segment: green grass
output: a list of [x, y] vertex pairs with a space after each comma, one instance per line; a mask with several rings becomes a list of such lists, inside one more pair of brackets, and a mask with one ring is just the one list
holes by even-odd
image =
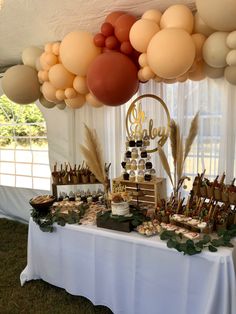
[[51, 285], [41, 280], [36, 280], [28, 282], [22, 287], [20, 285], [20, 273], [25, 268], [27, 261], [27, 240], [28, 226], [17, 222], [5, 219], [0, 219], [0, 314], [17, 314], [21, 313], [30, 314], [44, 314], [48, 313], [57, 314], [61, 313], [66, 314], [109, 314], [113, 313], [106, 306], [95, 306], [87, 299], [81, 296], [73, 296], [69, 294], [63, 289]]

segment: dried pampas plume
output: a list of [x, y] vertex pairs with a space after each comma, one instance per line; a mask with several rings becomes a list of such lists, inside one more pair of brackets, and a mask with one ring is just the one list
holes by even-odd
[[197, 113], [193, 119], [191, 123], [191, 124], [188, 136], [186, 139], [185, 144], [185, 148], [184, 161], [188, 155], [189, 152], [191, 148], [193, 142], [197, 134], [199, 125], [199, 112], [197, 112]]
[[166, 172], [173, 186], [173, 182], [170, 169], [168, 161], [164, 152], [161, 146], [159, 144], [158, 149], [159, 155], [162, 165]]
[[90, 129], [85, 123], [85, 142], [86, 146], [81, 145], [81, 150], [83, 154], [87, 164], [92, 173], [94, 174], [98, 181], [105, 185], [107, 181], [107, 179], [104, 167], [104, 163], [101, 149], [101, 145], [99, 142], [96, 131]]

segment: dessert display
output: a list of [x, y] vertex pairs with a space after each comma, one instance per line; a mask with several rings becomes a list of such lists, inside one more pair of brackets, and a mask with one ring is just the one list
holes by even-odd
[[84, 215], [83, 218], [80, 219], [80, 224], [85, 225], [96, 225], [97, 215], [100, 212], [105, 212], [109, 210], [102, 204], [94, 203], [92, 203], [87, 210], [86, 210]]
[[160, 225], [158, 221], [159, 220], [154, 219], [153, 221], [146, 221], [144, 222], [136, 228], [137, 232], [143, 235], [150, 236], [156, 235], [160, 233], [161, 229]]
[[114, 192], [109, 195], [109, 198], [111, 202], [111, 211], [112, 215], [125, 216], [130, 214], [129, 205], [130, 196], [129, 193], [125, 192]]
[[54, 211], [60, 211], [58, 212], [66, 214], [72, 211], [80, 211], [80, 206], [84, 203], [81, 201], [76, 201], [65, 200], [58, 202], [54, 202], [51, 208], [52, 213], [56, 212]]

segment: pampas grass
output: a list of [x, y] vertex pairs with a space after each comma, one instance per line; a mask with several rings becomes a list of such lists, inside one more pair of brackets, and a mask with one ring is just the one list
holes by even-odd
[[184, 163], [190, 151], [195, 138], [198, 132], [198, 128], [199, 112], [197, 112], [191, 123], [190, 129], [187, 137], [185, 141], [185, 145], [183, 145], [183, 138], [180, 132], [180, 128], [178, 124], [172, 119], [169, 125], [169, 136], [171, 144], [171, 151], [173, 160], [174, 168], [174, 181], [172, 178], [169, 163], [163, 150], [159, 145], [158, 150], [159, 154], [162, 165], [166, 172], [173, 186], [174, 190], [174, 194], [178, 193], [178, 192], [184, 181], [187, 177], [183, 176]]
[[85, 142], [86, 146], [81, 145], [81, 150], [83, 154], [87, 164], [92, 173], [94, 174], [98, 181], [105, 185], [105, 184], [107, 180], [104, 167], [104, 163], [102, 154], [101, 145], [99, 142], [96, 131], [90, 129], [85, 123]]

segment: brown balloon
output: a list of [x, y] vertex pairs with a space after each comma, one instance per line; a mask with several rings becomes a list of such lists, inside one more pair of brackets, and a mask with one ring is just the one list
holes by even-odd
[[87, 77], [87, 85], [91, 93], [102, 103], [109, 106], [118, 106], [123, 104], [129, 100], [136, 92], [138, 88], [139, 84], [137, 73], [137, 69], [133, 62], [129, 58], [123, 54], [118, 52], [109, 52], [100, 55], [92, 62], [88, 70]]
[[120, 11], [115, 11], [111, 13], [106, 17], [105, 22], [109, 23], [114, 26], [116, 21], [121, 15], [126, 14], [126, 12]]
[[132, 26], [137, 20], [138, 19], [134, 16], [129, 14], [123, 14], [116, 20], [115, 25], [115, 34], [118, 39], [120, 42], [129, 41], [129, 33]]

